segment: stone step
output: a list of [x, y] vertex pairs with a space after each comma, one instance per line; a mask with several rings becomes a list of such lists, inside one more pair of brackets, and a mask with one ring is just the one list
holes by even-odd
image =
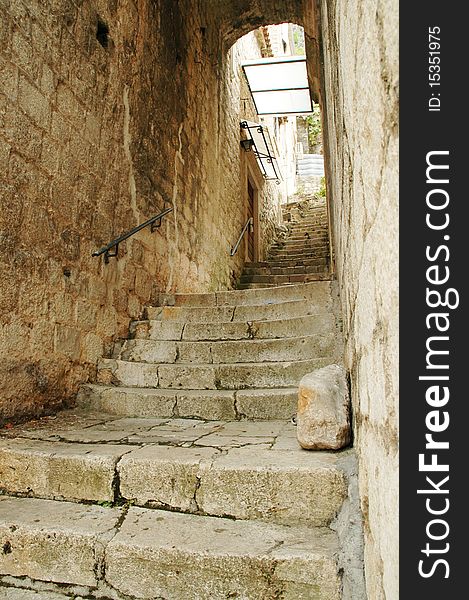
[[[242, 290], [255, 289], [261, 289], [274, 287], [278, 285], [279, 284], [263, 283], [238, 283], [237, 288], [238, 289]], [[292, 285], [294, 284], [286, 283], [288, 284], [283, 284], [286, 285]]]
[[330, 278], [329, 270], [325, 267], [313, 267], [318, 272], [310, 273], [305, 273], [301, 275], [242, 275], [240, 279], [240, 284], [277, 285], [292, 285], [300, 279], [304, 281], [322, 281]]
[[287, 267], [266, 266], [262, 267], [254, 267], [248, 264], [244, 267], [243, 275], [247, 276], [250, 275], [285, 275], [283, 276], [302, 274], [315, 273], [319, 269], [324, 268], [327, 264], [327, 260], [323, 258], [315, 260], [317, 264], [313, 265], [298, 265]]
[[321, 314], [280, 319], [268, 320], [257, 320], [246, 322], [234, 322], [198, 323], [193, 322], [183, 323], [175, 321], [163, 321], [149, 320], [131, 322], [131, 337], [137, 339], [152, 339], [162, 341], [208, 341], [288, 338], [321, 334], [331, 330], [335, 324], [335, 318], [329, 311]]
[[319, 213], [317, 213], [313, 216], [301, 218], [300, 217], [288, 220], [284, 220], [283, 225], [287, 226], [289, 230], [293, 230], [299, 232], [313, 229], [318, 226], [321, 227], [328, 224], [327, 213], [324, 209]]
[[291, 283], [296, 283], [300, 281], [306, 282], [323, 280], [325, 276], [329, 277], [328, 270], [324, 267], [317, 267], [314, 269], [318, 269], [318, 272], [312, 272], [303, 274], [285, 275], [271, 275], [243, 274], [240, 279], [241, 284], [247, 283], [250, 284], [254, 283], [275, 285], [279, 285]]
[[2, 497], [0, 501], [0, 532], [2, 545], [9, 550], [0, 554], [0, 568], [2, 574], [47, 582], [94, 587], [109, 585], [120, 594], [130, 598], [197, 598], [201, 600], [225, 600], [230, 597], [257, 600], [261, 598], [314, 598], [318, 600], [340, 600], [342, 583], [337, 561], [338, 541], [335, 533], [326, 528], [281, 525], [183, 514], [133, 507], [127, 510], [35, 499]]
[[212, 307], [219, 306], [231, 307], [240, 306], [257, 306], [265, 304], [274, 304], [294, 300], [308, 299], [321, 302], [330, 294], [330, 285], [326, 283], [312, 283], [308, 284], [301, 284], [287, 288], [280, 287], [269, 290], [247, 291], [234, 290], [217, 292], [204, 294], [159, 294], [158, 306]]
[[[274, 283], [270, 283], [266, 282], [262, 283], [251, 282], [247, 283], [243, 281], [238, 284], [238, 289], [242, 290], [257, 289], [269, 287], [273, 287], [280, 284]], [[310, 273], [305, 277], [305, 281], [324, 281], [332, 279], [329, 271], [324, 271], [320, 273]], [[280, 285], [295, 285], [292, 283], [287, 283], [289, 282]]]
[[[328, 298], [317, 298], [315, 302], [306, 299], [259, 305], [244, 305], [233, 307], [228, 306], [206, 307], [173, 306], [159, 307], [147, 307], [148, 320], [154, 321], [188, 323], [206, 323], [211, 324], [215, 323], [238, 322], [267, 321], [305, 316], [330, 312], [330, 302]], [[279, 289], [275, 287], [270, 289]]]
[[313, 358], [334, 355], [336, 336], [334, 329], [321, 334], [297, 337], [269, 339], [253, 339], [221, 341], [169, 341], [134, 339], [124, 341], [118, 355], [114, 357], [119, 360], [146, 363], [197, 364], [203, 363], [208, 364], [235, 363], [282, 362], [301, 360], [306, 357]]
[[272, 250], [277, 250], [286, 249], [290, 251], [294, 250], [303, 251], [311, 251], [322, 247], [326, 247], [330, 244], [328, 239], [308, 239], [306, 238], [302, 240], [282, 240], [277, 242], [273, 245], [271, 247]]
[[[134, 505], [216, 516], [321, 526], [328, 526], [337, 514], [347, 494], [347, 478], [341, 462], [348, 453], [304, 452], [293, 437], [297, 434], [292, 424], [284, 421], [231, 422], [178, 419], [160, 420], [159, 419], [115, 419], [80, 430], [61, 431], [63, 441], [21, 438], [0, 438], [0, 486], [4, 494], [25, 494], [44, 499], [86, 502], [118, 502], [132, 501]], [[57, 437], [57, 423], [51, 429], [29, 430], [29, 435]], [[91, 436], [94, 443], [87, 443]], [[116, 439], [110, 443], [113, 434]]]
[[269, 261], [287, 260], [312, 260], [320, 258], [329, 258], [329, 247], [325, 247], [315, 251], [296, 252], [284, 251], [286, 250], [269, 251], [268, 258]]
[[318, 257], [320, 258], [298, 259], [294, 259], [286, 258], [278, 260], [271, 259], [273, 260], [251, 263], [246, 263], [245, 267], [247, 270], [250, 269], [252, 264], [252, 268], [261, 268], [265, 267], [270, 268], [274, 268], [278, 267], [283, 268], [293, 268], [299, 266], [314, 266], [321, 265], [328, 262], [326, 257]]
[[235, 389], [277, 387], [288, 387], [298, 385], [302, 377], [307, 373], [332, 363], [336, 362], [336, 358], [332, 356], [293, 362], [212, 364], [158, 364], [124, 361], [113, 359], [103, 359], [99, 361], [97, 377], [98, 383], [117, 385], [122, 385], [127, 387], [193, 389]]
[[327, 231], [325, 226], [324, 231], [317, 228], [312, 229], [302, 232], [295, 233], [291, 232], [285, 239], [291, 242], [296, 242], [301, 243], [301, 242], [313, 240], [327, 242], [328, 240], [328, 236]]
[[0, 574], [24, 577], [63, 584], [67, 583], [95, 587], [103, 567], [105, 549], [117, 532], [117, 525], [122, 513], [122, 509], [87, 506], [81, 504], [25, 498], [0, 497], [0, 544], [9, 551], [0, 552]]
[[290, 221], [283, 224], [286, 224], [291, 232], [303, 233], [314, 229], [318, 226], [320, 227], [324, 226], [327, 232], [328, 219], [327, 214], [324, 210], [322, 213], [315, 216], [311, 218], [306, 218], [299, 221]]
[[86, 384], [81, 386], [77, 401], [79, 407], [96, 412], [128, 417], [179, 418], [189, 418], [230, 421], [243, 419], [256, 420], [289, 419], [297, 411], [298, 387], [270, 389], [208, 390], [190, 390], [138, 388]]
[[287, 240], [275, 244], [271, 247], [271, 251], [281, 250], [296, 251], [310, 251], [328, 246], [328, 240], [316, 240], [306, 239], [300, 242]]

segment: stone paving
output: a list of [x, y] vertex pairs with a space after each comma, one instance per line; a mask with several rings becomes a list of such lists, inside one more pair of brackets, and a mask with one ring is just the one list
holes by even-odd
[[[41, 590], [48, 596], [116, 599], [211, 600], [242, 599], [341, 600], [341, 589], [353, 576], [359, 538], [355, 524], [350, 531], [350, 514], [358, 511], [352, 492], [357, 484], [353, 449], [304, 451], [297, 442], [297, 429], [291, 419], [298, 405], [298, 382], [306, 373], [337, 361], [341, 351], [340, 324], [336, 315], [332, 281], [284, 287], [205, 294], [162, 294], [157, 307], [147, 307], [145, 319], [131, 324], [128, 340], [118, 340], [111, 354], [99, 361], [97, 383], [82, 385], [75, 409], [3, 430], [0, 434], [0, 547], [0, 596], [5, 589], [12, 600], [27, 577], [31, 600], [40, 581], [53, 586]], [[328, 417], [328, 427], [348, 428], [346, 409], [341, 423]], [[318, 433], [324, 425], [318, 412], [315, 426]], [[326, 388], [324, 407], [332, 396]]]

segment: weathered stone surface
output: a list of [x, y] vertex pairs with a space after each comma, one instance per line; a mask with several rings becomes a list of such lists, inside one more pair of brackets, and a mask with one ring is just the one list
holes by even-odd
[[121, 384], [128, 387], [157, 387], [159, 382], [158, 373], [158, 365], [147, 363], [140, 363], [111, 359], [102, 359], [98, 365], [98, 382], [105, 384]]
[[123, 458], [119, 464], [120, 487], [122, 496], [127, 499], [136, 501], [138, 505], [150, 504], [157, 507], [167, 507], [184, 511], [197, 512], [197, 506], [195, 498], [196, 490], [199, 484], [199, 475], [202, 463], [211, 463], [218, 451], [211, 448], [182, 448], [166, 446], [157, 446], [151, 445], [132, 452]]
[[[101, 0], [98, 7], [82, 2], [79, 9], [69, 0], [18, 0], [0, 3], [0, 86], [3, 91], [1, 102], [0, 154], [2, 201], [2, 250], [1, 325], [9, 330], [0, 332], [13, 345], [13, 353], [2, 338], [1, 382], [0, 420], [46, 412], [73, 398], [79, 384], [93, 376], [95, 363], [102, 349], [127, 329], [129, 319], [142, 318], [144, 306], [157, 299], [160, 292], [176, 290], [186, 292], [230, 289], [240, 273], [245, 256], [243, 248], [232, 258], [228, 252], [245, 221], [246, 201], [240, 201], [240, 181], [246, 177], [248, 157], [239, 153], [239, 121], [252, 111], [250, 105], [240, 114], [242, 88], [238, 63], [247, 50], [262, 53], [253, 31], [229, 58], [223, 35], [212, 34], [226, 29], [223, 6], [206, 2], [197, 8], [188, 0], [177, 4], [144, 2], [137, 10], [136, 3]], [[278, 218], [282, 187], [262, 180], [257, 195], [263, 244], [269, 244]], [[106, 264], [91, 253], [171, 204], [174, 209], [154, 234], [147, 228], [119, 246], [119, 257]], [[291, 0], [288, 5], [267, 10], [273, 19], [299, 13]], [[195, 298], [192, 293], [179, 299], [186, 305], [214, 303], [215, 294]], [[97, 39], [98, 17], [110, 31], [108, 43]], [[48, 327], [56, 328], [55, 345], [51, 345]], [[213, 140], [220, 149], [213, 155]]]
[[66, 600], [71, 597], [54, 592], [37, 591], [20, 588], [14, 588], [2, 587], [0, 590], [0, 597], [4, 600]]
[[0, 573], [29, 577], [40, 580], [96, 586], [98, 572], [104, 556], [104, 550], [107, 543], [114, 534], [120, 511], [116, 509], [104, 509], [100, 507], [33, 499], [24, 499], [0, 497], [0, 540], [2, 547], [9, 550], [0, 554]]
[[274, 362], [296, 361], [317, 358], [323, 356], [329, 356], [334, 354], [335, 338], [331, 334], [303, 337], [282, 339], [217, 342], [211, 344], [211, 356], [214, 363], [259, 362]]
[[207, 514], [220, 516], [229, 515], [242, 519], [258, 519], [287, 524], [302, 523], [317, 526], [327, 526], [338, 512], [346, 495], [347, 486], [343, 472], [336, 468], [336, 459], [331, 455], [314, 456], [300, 450], [277, 453], [270, 450], [253, 448], [232, 448], [226, 455], [215, 458], [213, 464], [201, 466], [199, 477], [200, 483], [195, 495], [198, 507]]
[[321, 367], [330, 362], [329, 358], [320, 358], [310, 360], [291, 362], [261, 363], [242, 363], [216, 366], [216, 375], [217, 385], [222, 388], [231, 389], [248, 388], [271, 387], [285, 387], [297, 385], [304, 374], [313, 369]]
[[158, 303], [161, 306], [184, 306], [199, 307], [214, 306], [217, 304], [216, 299], [216, 293], [182, 294], [159, 294]]
[[142, 598], [159, 596], [174, 598], [193, 598], [223, 600], [230, 596], [256, 600], [282, 596], [291, 600], [302, 597], [320, 600], [339, 600], [341, 585], [334, 556], [337, 546], [335, 535], [327, 530], [280, 526], [172, 513], [131, 508], [121, 530], [108, 546], [106, 553], [106, 580], [119, 591]]
[[181, 342], [146, 340], [127, 340], [119, 354], [119, 360], [152, 363], [211, 363], [266, 362], [291, 361], [334, 355], [337, 343], [333, 330], [325, 333], [312, 336], [280, 338], [262, 340], [252, 339], [231, 341], [195, 342]]
[[330, 313], [313, 315], [295, 318], [284, 318], [273, 321], [254, 321], [251, 326], [251, 330], [255, 338], [282, 338], [306, 336], [321, 334], [328, 332], [333, 332], [337, 335], [334, 316]]
[[216, 378], [216, 367], [213, 365], [202, 365], [192, 364], [190, 365], [161, 365], [158, 367], [159, 381], [161, 387], [167, 388], [200, 389], [217, 389]]
[[297, 388], [281, 388], [279, 389], [262, 389], [240, 390], [236, 391], [236, 406], [238, 413], [251, 420], [260, 419], [290, 419], [297, 409]]
[[184, 326], [183, 340], [192, 341], [209, 340], [207, 341], [224, 340], [257, 339], [267, 339], [297, 337], [304, 335], [313, 335], [335, 330], [335, 320], [332, 314], [324, 314], [290, 318], [286, 315], [281, 319], [266, 321], [237, 322], [205, 324], [189, 323]]
[[181, 417], [188, 417], [215, 420], [233, 420], [237, 418], [235, 399], [235, 392], [231, 390], [202, 391], [194, 390], [185, 390], [177, 393], [177, 414]]
[[175, 342], [170, 341], [136, 340], [127, 340], [124, 344], [119, 354], [118, 359], [126, 361], [132, 361], [152, 363], [172, 363], [176, 361], [177, 353], [177, 347]]
[[199, 307], [175, 306], [166, 306], [162, 308], [158, 307], [147, 307], [147, 315], [150, 320], [163, 320], [181, 322], [186, 322], [211, 323], [215, 321], [228, 322], [232, 320], [234, 308], [229, 306]]
[[231, 390], [158, 389], [85, 384], [81, 387], [78, 399], [78, 407], [117, 416], [140, 417], [170, 417], [174, 416], [198, 418], [212, 420], [235, 420], [239, 418], [247, 418], [251, 420], [288, 419], [297, 411], [298, 393], [297, 388], [274, 388]]
[[69, 500], [114, 501], [114, 491], [113, 487], [115, 467], [120, 457], [133, 448], [125, 446], [99, 445], [84, 445], [21, 439], [0, 439], [0, 489], [8, 493], [26, 493], [45, 498], [64, 498]]
[[299, 442], [304, 449], [338, 449], [347, 445], [351, 440], [349, 410], [349, 397], [345, 371], [343, 367], [333, 364], [306, 375], [301, 379], [298, 395], [297, 429]]
[[240, 305], [235, 307], [233, 321], [255, 321], [278, 320], [287, 318], [300, 317], [310, 315], [326, 313], [329, 309], [329, 305], [317, 304], [313, 304], [307, 300], [289, 300], [283, 303], [274, 303], [262, 305]]
[[330, 296], [330, 282], [314, 282], [314, 283], [286, 286], [273, 289], [263, 289], [246, 291], [242, 290], [235, 290], [231, 292], [217, 292], [217, 305], [235, 305], [239, 306], [260, 305], [298, 300], [309, 300], [311, 303], [319, 305], [328, 305]]
[[138, 321], [131, 324], [131, 334], [138, 339], [172, 340], [181, 340], [184, 325], [185, 324], [171, 321], [153, 321]]
[[148, 389], [133, 387], [102, 386], [88, 384], [81, 386], [77, 401], [77, 406], [85, 408], [89, 408], [94, 411], [115, 415], [133, 417], [169, 417], [173, 416], [176, 404], [176, 392], [172, 390]]
[[[169, 307], [148, 307], [147, 312], [149, 320], [184, 322], [192, 323], [239, 322], [247, 322], [261, 320], [274, 320], [298, 317], [315, 314], [325, 314], [331, 309], [330, 288], [328, 284], [327, 293], [324, 289], [316, 296], [306, 293], [303, 298], [301, 294], [288, 296], [283, 300], [276, 298], [274, 294], [263, 302], [258, 298], [252, 298], [250, 302], [222, 306], [204, 307], [173, 306]], [[258, 291], [266, 291], [262, 290], [237, 290], [229, 293], [240, 293], [244, 291], [251, 293]], [[314, 282], [306, 285], [322, 285], [327, 282]], [[281, 291], [285, 288], [270, 288]]]
[[[399, 531], [394, 525], [399, 519], [397, 496], [398, 483], [399, 381], [399, 213], [398, 190], [399, 134], [399, 5], [388, 1], [371, 10], [367, 2], [350, 3], [321, 1], [324, 70], [323, 95], [323, 116], [327, 124], [327, 141], [330, 156], [327, 186], [334, 200], [329, 206], [336, 257], [336, 273], [340, 284], [346, 349], [345, 364], [351, 375], [351, 397], [357, 428], [361, 503], [366, 507], [365, 552], [368, 598], [399, 598]], [[335, 135], [338, 130], [345, 132], [343, 136]]]
[[235, 323], [231, 322], [225, 323], [221, 322], [219, 323], [208, 323], [204, 324], [192, 323], [187, 323], [184, 328], [183, 339], [189, 341], [213, 340], [250, 339], [250, 327], [248, 323], [237, 322]]

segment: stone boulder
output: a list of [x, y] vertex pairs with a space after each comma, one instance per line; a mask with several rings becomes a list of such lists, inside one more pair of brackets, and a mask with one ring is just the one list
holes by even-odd
[[350, 425], [349, 396], [345, 370], [341, 365], [332, 364], [305, 375], [300, 382], [298, 397], [297, 435], [300, 445], [306, 449], [339, 449], [349, 444], [351, 437]]

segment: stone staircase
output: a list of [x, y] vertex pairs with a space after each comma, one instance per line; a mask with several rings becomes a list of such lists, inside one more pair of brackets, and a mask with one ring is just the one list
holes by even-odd
[[297, 409], [298, 384], [306, 373], [341, 360], [342, 347], [334, 281], [321, 281], [287, 286], [201, 294], [161, 295], [157, 306], [147, 308], [145, 319], [131, 324], [129, 339], [116, 343], [113, 355], [99, 362], [97, 383], [82, 386], [75, 409], [3, 430], [0, 439], [0, 599], [13, 600], [113, 599], [216, 600], [362, 600], [363, 578], [355, 455], [351, 447], [336, 452], [301, 450], [291, 418]]
[[283, 208], [283, 220], [286, 227], [286, 234], [278, 239], [270, 249], [266, 261], [246, 263], [239, 285], [239, 289], [248, 289], [275, 286], [330, 279], [329, 243], [327, 209], [325, 199], [312, 195], [299, 201], [286, 204]]

